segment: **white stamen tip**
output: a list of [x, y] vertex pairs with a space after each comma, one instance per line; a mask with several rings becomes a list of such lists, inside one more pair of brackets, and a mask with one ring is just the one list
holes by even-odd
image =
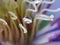
[[17, 17], [13, 12], [9, 11], [7, 12], [12, 16], [11, 19], [16, 20], [17, 18]]
[[42, 14], [43, 15], [36, 15], [35, 19], [38, 20], [36, 19], [44, 20], [53, 21], [54, 16], [52, 15], [50, 16]]
[[6, 25], [7, 25], [7, 22], [3, 19], [0, 18], [0, 21], [4, 22], [2, 23]]
[[23, 21], [27, 23], [28, 24], [32, 23], [32, 20], [27, 18], [23, 18]]
[[50, 18], [54, 18], [54, 15], [51, 15]]
[[24, 28], [22, 24], [19, 24], [19, 27], [23, 29], [24, 33], [27, 33], [27, 29], [25, 27]]

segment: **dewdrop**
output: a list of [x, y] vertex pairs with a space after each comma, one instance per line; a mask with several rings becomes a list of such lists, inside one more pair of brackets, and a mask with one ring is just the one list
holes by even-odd
[[22, 24], [19, 24], [19, 27], [23, 29], [24, 33], [27, 33], [27, 29], [25, 27], [24, 28]]
[[7, 25], [7, 22], [5, 20], [0, 18], [0, 21], [3, 22], [4, 25]]
[[9, 11], [7, 12], [12, 16], [11, 19], [16, 20], [17, 18], [17, 17], [13, 12]]
[[23, 20], [24, 22], [28, 24], [32, 23], [32, 20], [24, 17]]

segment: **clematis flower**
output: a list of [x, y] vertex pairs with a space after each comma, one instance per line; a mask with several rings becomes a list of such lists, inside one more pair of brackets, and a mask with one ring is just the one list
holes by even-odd
[[[27, 0], [2, 0], [0, 3], [0, 25], [3, 27], [0, 27], [0, 32], [1, 30], [0, 35], [0, 40], [2, 45], [32, 45], [33, 42], [36, 37], [35, 37], [37, 33], [40, 22], [42, 22], [42, 20], [49, 21], [54, 21], [54, 17], [53, 14], [50, 16], [47, 15], [46, 12], [56, 12], [60, 11], [60, 8], [54, 10], [50, 9], [49, 10], [50, 5], [54, 3], [56, 1], [54, 0], [50, 1], [40, 0], [41, 1], [37, 0], [38, 1], [34, 0], [35, 1]], [[45, 36], [46, 38], [49, 37], [49, 39], [45, 39], [48, 41], [45, 42], [47, 42], [52, 40], [54, 35], [51, 36], [53, 37], [51, 39], [50, 37], [51, 35], [47, 36], [48, 35]], [[46, 9], [42, 6], [45, 4], [47, 4], [47, 8], [46, 6], [47, 9]], [[42, 43], [46, 41], [43, 41], [43, 38], [39, 38], [42, 39], [40, 40], [41, 42], [39, 43]], [[41, 33], [41, 37], [44, 37], [43, 35], [46, 34], [46, 33], [42, 34]], [[52, 34], [54, 34], [56, 33], [52, 32]], [[49, 34], [48, 32], [50, 31], [46, 32]], [[58, 38], [58, 33], [57, 36]]]

